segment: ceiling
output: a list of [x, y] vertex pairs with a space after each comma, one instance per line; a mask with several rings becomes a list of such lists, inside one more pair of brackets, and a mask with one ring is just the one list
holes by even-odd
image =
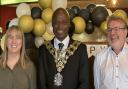
[[39, 0], [0, 0], [0, 5], [1, 5], [14, 4], [24, 2], [37, 2]]
[[100, 5], [104, 5], [109, 8], [128, 8], [128, 0], [68, 0], [68, 4], [70, 4], [67, 6], [77, 5], [79, 3], [81, 7], [87, 6], [87, 5], [92, 3], [95, 4]]
[[[104, 5], [109, 8], [128, 8], [128, 0], [68, 0], [68, 7], [70, 7], [76, 5], [77, 5], [81, 7], [85, 7], [89, 4], [93, 3], [94, 4], [100, 5]], [[37, 0], [1, 0], [0, 5], [15, 4], [23, 2], [34, 2], [34, 3], [39, 1]], [[115, 4], [113, 3], [116, 2]]]

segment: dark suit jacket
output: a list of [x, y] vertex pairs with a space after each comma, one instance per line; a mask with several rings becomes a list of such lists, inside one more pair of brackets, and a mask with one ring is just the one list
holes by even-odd
[[[52, 55], [48, 50], [45, 45], [42, 45], [39, 49], [39, 58], [38, 63], [37, 67], [38, 65], [37, 76], [38, 78], [37, 83], [38, 89], [88, 89], [89, 84], [88, 83], [88, 76], [89, 78], [88, 71], [88, 59], [86, 45], [81, 43], [78, 48], [74, 53], [74, 55], [70, 56], [67, 62], [67, 63], [61, 73], [63, 76], [63, 81], [62, 86], [58, 86], [60, 87], [54, 85], [54, 77], [57, 72], [56, 67], [56, 63], [55, 65], [54, 59]], [[70, 40], [69, 45], [74, 41], [72, 40]], [[51, 42], [53, 45], [53, 40]]]

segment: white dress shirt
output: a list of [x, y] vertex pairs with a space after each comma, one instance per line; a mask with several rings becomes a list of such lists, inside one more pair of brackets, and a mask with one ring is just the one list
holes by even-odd
[[60, 49], [59, 48], [58, 44], [61, 43], [65, 44], [64, 45], [62, 49], [63, 50], [64, 50], [68, 47], [69, 41], [70, 39], [68, 35], [63, 41], [59, 41], [56, 37], [54, 40], [54, 46], [56, 49]]
[[95, 89], [128, 89], [128, 46], [126, 42], [123, 48], [119, 54], [118, 55], [113, 51], [111, 47], [109, 47], [105, 49], [96, 55], [96, 57], [94, 61], [94, 81]]

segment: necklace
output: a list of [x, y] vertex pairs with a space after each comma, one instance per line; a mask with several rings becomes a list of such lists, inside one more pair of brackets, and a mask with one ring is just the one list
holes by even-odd
[[54, 79], [54, 85], [59, 86], [61, 86], [63, 81], [63, 77], [61, 73], [64, 68], [66, 63], [67, 63], [67, 59], [68, 60], [70, 56], [72, 56], [80, 44], [80, 42], [78, 41], [74, 41], [67, 49], [63, 50], [59, 50], [55, 49], [51, 43], [51, 42], [48, 41], [44, 43], [46, 46], [46, 47], [53, 56], [54, 58], [54, 62], [55, 60], [57, 70], [57, 74], [55, 74]]

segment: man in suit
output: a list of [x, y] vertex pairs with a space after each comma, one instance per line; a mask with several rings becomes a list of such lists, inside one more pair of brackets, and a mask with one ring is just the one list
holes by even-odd
[[68, 34], [70, 26], [70, 20], [69, 15], [66, 10], [62, 8], [59, 8], [54, 12], [52, 20], [53, 31], [55, 35], [55, 38], [52, 40], [48, 42], [46, 42], [39, 48], [39, 52], [38, 69], [38, 89], [88, 89], [88, 76], [89, 78], [88, 71], [88, 57], [87, 52], [86, 45], [74, 40], [70, 38], [69, 34]]

